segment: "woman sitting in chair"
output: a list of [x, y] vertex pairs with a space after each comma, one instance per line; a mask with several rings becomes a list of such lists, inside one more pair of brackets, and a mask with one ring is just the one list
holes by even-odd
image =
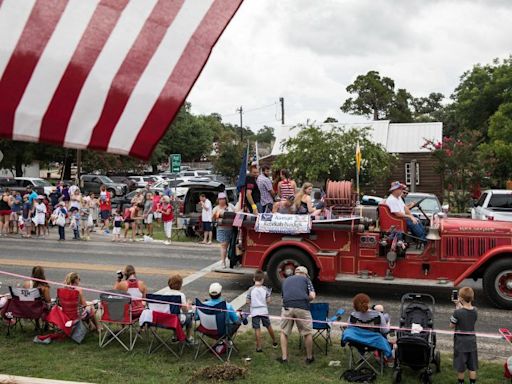
[[23, 287], [27, 289], [34, 288], [38, 288], [41, 296], [48, 305], [51, 303], [50, 289], [49, 284], [44, 281], [39, 280], [46, 280], [45, 273], [43, 267], [39, 266], [33, 266], [31, 277], [37, 280], [28, 280], [24, 282]]
[[79, 291], [79, 303], [82, 314], [82, 320], [83, 320], [94, 326], [94, 330], [99, 330], [98, 324], [96, 320], [95, 314], [95, 310], [93, 305], [87, 303], [83, 294], [82, 288], [79, 287], [80, 281], [80, 276], [75, 272], [71, 272], [66, 275], [64, 284], [68, 285], [67, 289], [74, 289]]
[[389, 324], [389, 315], [382, 312], [385, 310], [381, 305], [376, 305], [372, 308], [370, 305], [370, 299], [368, 295], [361, 293], [353, 297], [353, 304], [354, 310], [351, 314], [349, 320], [350, 324], [363, 324], [368, 326], [368, 330], [379, 332], [384, 335], [388, 334], [390, 329]]
[[[131, 265], [127, 265], [123, 271], [122, 276], [118, 274], [118, 280], [114, 285], [114, 289], [127, 292], [131, 296], [133, 300], [132, 310], [135, 316], [140, 315], [144, 309], [145, 305], [144, 301], [142, 299], [146, 297], [147, 290], [146, 286], [142, 280], [138, 280], [136, 274], [134, 267]], [[123, 276], [125, 280], [122, 280]]]

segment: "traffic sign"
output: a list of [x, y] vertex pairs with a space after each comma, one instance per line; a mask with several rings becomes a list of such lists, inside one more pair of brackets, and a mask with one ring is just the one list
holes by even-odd
[[171, 154], [169, 157], [169, 164], [170, 172], [173, 173], [179, 173], [181, 170], [181, 154]]

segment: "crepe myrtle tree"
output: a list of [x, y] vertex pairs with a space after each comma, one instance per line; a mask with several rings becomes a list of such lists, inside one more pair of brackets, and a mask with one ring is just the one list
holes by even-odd
[[472, 204], [472, 198], [475, 190], [480, 188], [481, 181], [491, 177], [488, 168], [489, 164], [479, 156], [478, 148], [481, 140], [481, 134], [477, 131], [466, 131], [455, 137], [443, 137], [442, 141], [438, 141], [426, 140], [423, 147], [428, 149], [432, 152], [437, 164], [435, 170], [442, 175], [445, 189], [445, 197], [453, 211], [458, 212], [465, 212]]
[[383, 146], [370, 141], [369, 128], [344, 130], [339, 127], [335, 127], [329, 130], [323, 130], [319, 127], [312, 124], [295, 126], [294, 129], [299, 131], [295, 136], [288, 139], [282, 145], [285, 154], [279, 156], [274, 164], [275, 169], [286, 168], [290, 170], [294, 179], [300, 184], [308, 181], [323, 184], [329, 179], [334, 180], [356, 180], [356, 168], [355, 153], [357, 142], [361, 145], [362, 159], [360, 181], [362, 191], [370, 185], [376, 185], [384, 182], [390, 176], [392, 168], [396, 160], [395, 156], [386, 152]]

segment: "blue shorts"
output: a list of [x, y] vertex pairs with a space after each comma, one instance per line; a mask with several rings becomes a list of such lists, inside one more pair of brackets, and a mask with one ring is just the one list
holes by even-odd
[[204, 222], [202, 223], [203, 231], [208, 232], [212, 231], [212, 222]]
[[102, 220], [106, 220], [110, 218], [111, 214], [110, 211], [106, 210], [104, 210], [100, 212], [100, 216]]
[[217, 227], [216, 236], [216, 240], [220, 243], [226, 243], [230, 241], [231, 239], [231, 235], [232, 231], [231, 228], [229, 228]]

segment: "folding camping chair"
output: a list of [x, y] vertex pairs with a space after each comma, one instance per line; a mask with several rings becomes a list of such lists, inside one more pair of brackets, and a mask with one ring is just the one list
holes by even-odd
[[[155, 352], [163, 346], [179, 359], [183, 351], [185, 338], [180, 321], [181, 308], [182, 302], [182, 297], [178, 295], [169, 295], [147, 294], [147, 300], [148, 309], [143, 312], [140, 319], [141, 325], [145, 325], [151, 334], [152, 338], [147, 353], [149, 354]], [[166, 338], [157, 332], [161, 329], [174, 331]], [[180, 352], [176, 352], [171, 345], [175, 341], [181, 342]]]
[[[384, 367], [384, 354], [391, 356], [391, 348], [385, 337], [381, 335], [379, 329], [358, 327], [354, 324], [343, 331], [341, 342], [342, 346], [348, 345], [349, 351], [349, 369], [357, 370], [363, 367], [367, 367], [377, 374], [382, 374]], [[365, 324], [380, 325], [380, 317], [366, 322], [359, 322]]]
[[[125, 291], [110, 291], [110, 293], [104, 293], [100, 294], [100, 309], [103, 311], [100, 319], [101, 325], [99, 332], [99, 345], [102, 349], [114, 340], [118, 341], [125, 350], [129, 351], [133, 350], [135, 343], [141, 336], [137, 328], [138, 316], [133, 313], [133, 302], [131, 298], [126, 296]], [[129, 335], [128, 344], [121, 339], [121, 335], [126, 333]]]
[[8, 321], [7, 336], [9, 336], [11, 329], [18, 325], [22, 328], [21, 320], [24, 319], [33, 321], [37, 325], [39, 320], [43, 318], [47, 310], [46, 304], [40, 294], [39, 288], [30, 288], [28, 289], [10, 286], [9, 288], [11, 297], [5, 306], [2, 310], [3, 316]]
[[[208, 306], [204, 304], [197, 298], [195, 299], [196, 311], [196, 317], [195, 338], [200, 340], [197, 347], [195, 359], [198, 358], [201, 346], [203, 344], [206, 348], [201, 354], [201, 356], [208, 351], [212, 352], [218, 359], [224, 362], [220, 352], [215, 347], [226, 348], [227, 356], [225, 361], [229, 361], [233, 350], [238, 351], [234, 342], [234, 338], [237, 329], [236, 324], [229, 324], [229, 315], [227, 311], [227, 303], [223, 301], [213, 306]], [[213, 339], [213, 342], [208, 342]]]

